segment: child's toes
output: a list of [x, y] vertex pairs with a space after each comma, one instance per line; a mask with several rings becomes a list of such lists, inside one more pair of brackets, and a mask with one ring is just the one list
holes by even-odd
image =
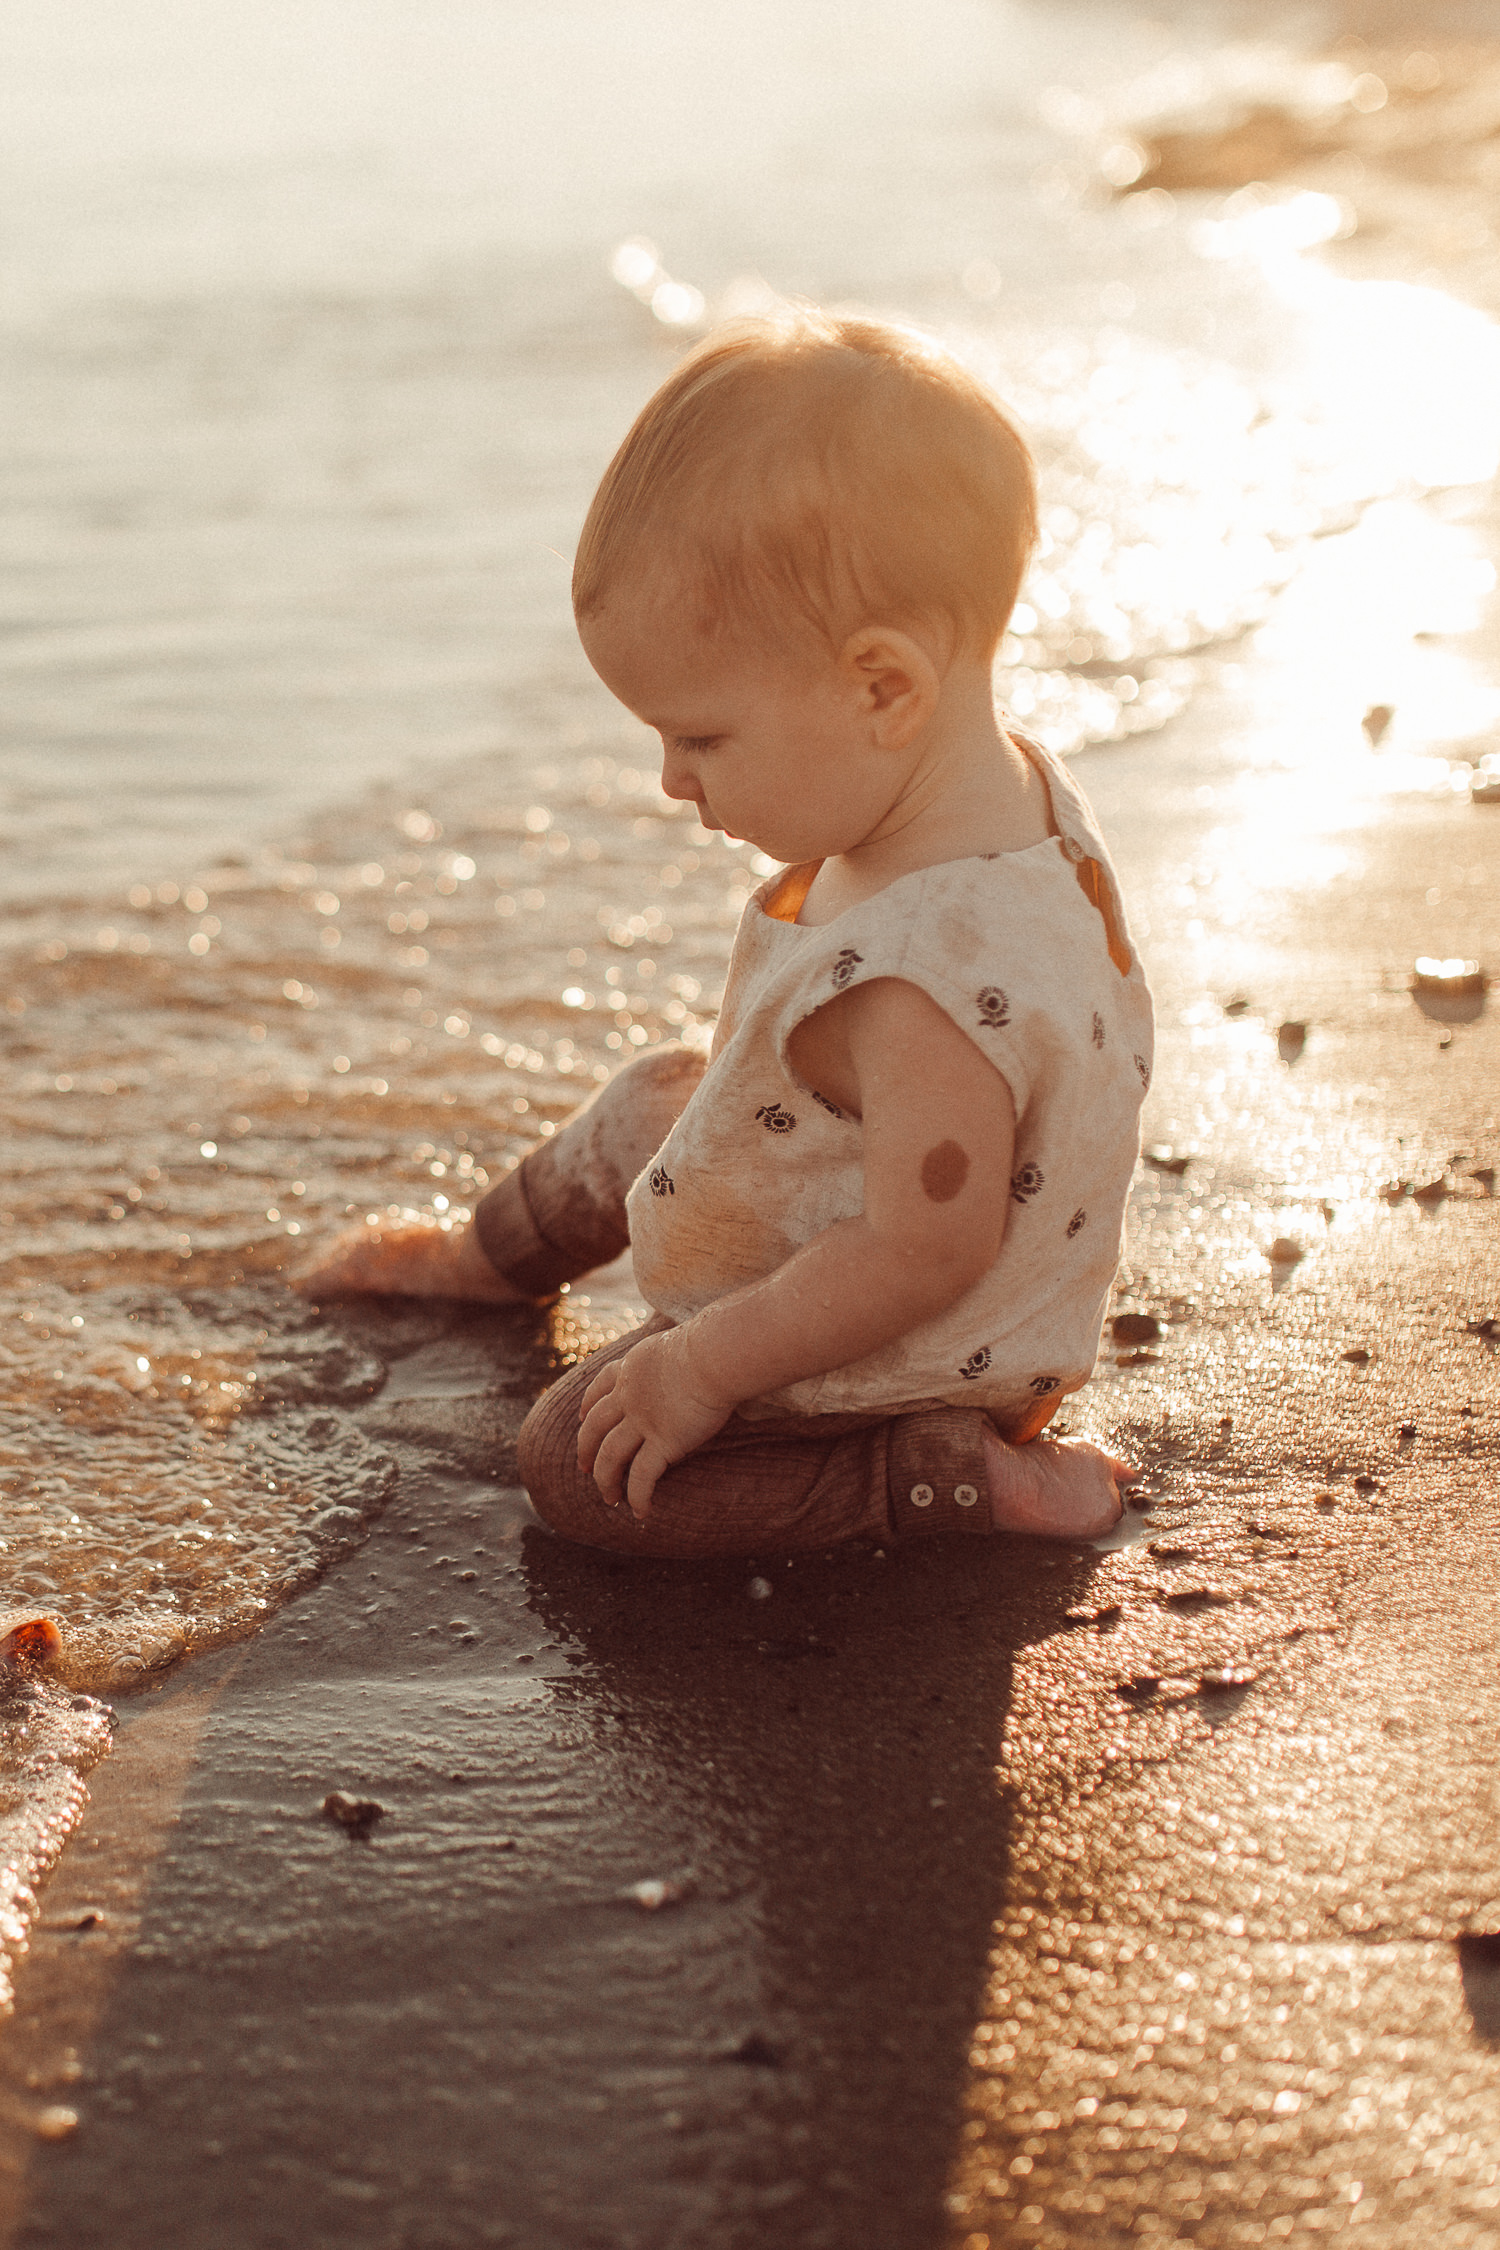
[[304, 1293], [332, 1295], [409, 1290], [418, 1281], [429, 1254], [424, 1230], [394, 1229], [387, 1233], [360, 1225], [346, 1230], [288, 1275], [292, 1285]]
[[993, 1522], [996, 1528], [1073, 1541], [1085, 1541], [1100, 1537], [1118, 1522], [1123, 1511], [1112, 1458], [1091, 1444], [1038, 1440], [1021, 1447], [1009, 1447], [998, 1439], [985, 1439], [985, 1451]]
[[358, 1266], [357, 1252], [363, 1249], [363, 1241], [345, 1236], [308, 1256], [286, 1275], [291, 1287], [308, 1294], [329, 1293], [353, 1286], [350, 1279], [351, 1270]]

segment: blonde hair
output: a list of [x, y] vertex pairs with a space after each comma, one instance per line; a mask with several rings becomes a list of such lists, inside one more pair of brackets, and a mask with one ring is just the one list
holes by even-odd
[[666, 564], [673, 593], [686, 596], [702, 629], [721, 634], [750, 622], [777, 628], [791, 611], [836, 649], [859, 624], [927, 621], [948, 626], [956, 649], [987, 659], [1005, 631], [1036, 536], [1035, 479], [1026, 441], [986, 387], [941, 346], [917, 332], [867, 319], [792, 308], [780, 317], [730, 322], [697, 345], [648, 401], [604, 474], [582, 530], [573, 572], [573, 608], [581, 621], [599, 610], [628, 575], [655, 582]]

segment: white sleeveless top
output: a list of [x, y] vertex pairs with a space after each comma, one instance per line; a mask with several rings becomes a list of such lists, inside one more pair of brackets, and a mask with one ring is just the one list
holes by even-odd
[[942, 863], [909, 874], [824, 926], [802, 927], [766, 912], [785, 877], [772, 877], [746, 904], [707, 1072], [660, 1151], [633, 1186], [627, 1203], [637, 1282], [648, 1304], [681, 1323], [724, 1294], [772, 1272], [813, 1235], [863, 1210], [863, 1128], [797, 1079], [786, 1054], [793, 1028], [840, 992], [875, 978], [899, 978], [923, 990], [997, 1067], [1011, 1089], [1018, 1122], [1006, 1228], [998, 1259], [956, 1302], [876, 1352], [740, 1405], [743, 1417], [897, 1410], [936, 1400], [985, 1408], [1016, 1442], [1040, 1430], [1061, 1398], [1089, 1380], [1115, 1273], [1153, 1051], [1152, 1005], [1105, 847], [1089, 807], [1065, 767], [1028, 742], [1021, 745], [1048, 783], [1058, 835], [1025, 850]]

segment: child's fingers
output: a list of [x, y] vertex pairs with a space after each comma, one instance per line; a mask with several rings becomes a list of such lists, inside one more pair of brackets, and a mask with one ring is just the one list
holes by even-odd
[[586, 1471], [592, 1470], [601, 1445], [608, 1434], [624, 1420], [624, 1407], [606, 1393], [589, 1409], [580, 1426], [577, 1447], [577, 1456], [580, 1466]]
[[598, 1446], [593, 1465], [594, 1480], [606, 1504], [612, 1507], [619, 1505], [625, 1495], [625, 1481], [629, 1466], [642, 1442], [642, 1433], [623, 1419], [608, 1432]]
[[1143, 1481], [1144, 1472], [1138, 1467], [1119, 1458], [1106, 1454], [1106, 1460], [1115, 1483], [1122, 1488], [1134, 1485]]
[[631, 1463], [626, 1488], [626, 1497], [632, 1513], [638, 1521], [644, 1521], [650, 1512], [650, 1503], [660, 1476], [669, 1464], [668, 1457], [654, 1441], [647, 1440], [641, 1444]]
[[621, 1370], [621, 1362], [615, 1361], [598, 1371], [585, 1390], [580, 1407], [580, 1422], [584, 1419], [592, 1407], [611, 1392], [618, 1381]]

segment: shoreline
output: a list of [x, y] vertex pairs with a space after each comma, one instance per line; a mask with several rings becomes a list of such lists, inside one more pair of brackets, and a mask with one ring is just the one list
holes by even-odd
[[1341, 269], [1354, 276], [1382, 275], [1426, 279], [1492, 312], [1500, 305], [1500, 170], [1494, 152], [1500, 125], [1500, 18], [1485, 32], [1442, 24], [1441, 10], [1400, 39], [1369, 8], [1353, 7], [1351, 27], [1324, 49], [1321, 61], [1344, 79], [1344, 98], [1321, 98], [1311, 85], [1303, 104], [1260, 96], [1220, 101], [1209, 114], [1188, 110], [1141, 120], [1136, 138], [1141, 170], [1118, 193], [1122, 200], [1155, 190], [1243, 195], [1282, 186], [1331, 195], [1346, 209], [1335, 255]]

